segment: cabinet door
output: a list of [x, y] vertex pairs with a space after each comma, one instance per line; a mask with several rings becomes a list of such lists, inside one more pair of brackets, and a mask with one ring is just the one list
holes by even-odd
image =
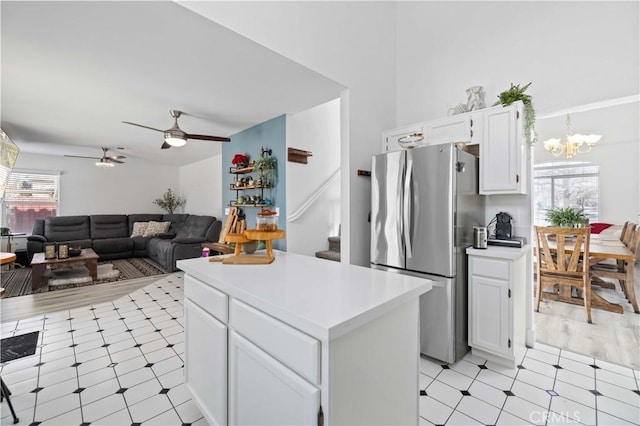
[[[395, 129], [384, 131], [382, 135], [382, 152], [395, 151], [403, 149], [398, 143], [398, 139], [405, 136], [416, 134], [423, 134], [423, 126], [419, 124], [416, 124]], [[424, 140], [419, 143], [422, 144], [425, 142]]]
[[498, 107], [487, 109], [484, 114], [483, 131], [484, 136], [480, 148], [480, 194], [505, 194], [526, 193], [526, 188], [524, 184], [523, 167], [524, 150], [522, 128], [522, 104], [518, 103], [507, 107]]
[[470, 301], [471, 310], [469, 319], [470, 345], [499, 355], [509, 355], [511, 351], [510, 344], [510, 325], [509, 308], [508, 281], [475, 275], [471, 275]]
[[306, 425], [317, 424], [320, 404], [320, 390], [303, 379], [291, 370], [234, 331], [231, 330], [229, 344], [229, 424], [254, 425]]
[[471, 135], [471, 123], [469, 114], [462, 114], [458, 116], [453, 116], [438, 120], [428, 122], [424, 124], [425, 139], [428, 144], [438, 144], [454, 142], [470, 142], [472, 138]]
[[485, 109], [473, 111], [469, 113], [470, 133], [471, 138], [469, 144], [473, 145], [477, 145], [481, 144], [484, 137], [483, 131], [484, 127], [484, 121]]
[[185, 382], [194, 399], [209, 424], [227, 425], [227, 326], [212, 316], [188, 299], [185, 299]]

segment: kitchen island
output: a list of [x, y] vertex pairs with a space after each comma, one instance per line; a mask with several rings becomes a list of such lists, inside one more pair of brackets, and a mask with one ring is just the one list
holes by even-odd
[[431, 281], [423, 279], [282, 252], [274, 251], [275, 261], [267, 265], [226, 265], [203, 258], [181, 260], [176, 264], [185, 273], [185, 382], [196, 403], [210, 424], [418, 424], [419, 296], [431, 289]]

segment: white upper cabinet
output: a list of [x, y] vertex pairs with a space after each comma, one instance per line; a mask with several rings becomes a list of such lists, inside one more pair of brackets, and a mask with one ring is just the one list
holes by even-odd
[[[411, 136], [416, 137], [416, 135], [423, 135], [423, 128], [422, 124], [416, 124], [414, 125], [406, 126], [382, 132], [382, 152], [395, 151], [403, 149], [399, 144], [398, 141], [401, 137], [407, 137]], [[423, 141], [419, 143], [423, 143]]]
[[453, 142], [471, 142], [471, 119], [469, 114], [460, 114], [437, 120], [428, 122], [423, 124], [423, 128], [425, 133], [425, 142], [428, 144], [437, 144]]
[[524, 165], [525, 152], [523, 132], [523, 105], [520, 101], [509, 106], [497, 106], [484, 110], [483, 128], [483, 139], [480, 145], [480, 194], [488, 195], [503, 194], [526, 194], [525, 177], [526, 169]]
[[383, 152], [399, 150], [403, 148], [398, 144], [398, 139], [404, 136], [421, 134], [425, 137], [418, 145], [427, 145], [457, 142], [462, 142], [472, 145], [478, 145], [480, 161], [479, 172], [479, 193], [485, 195], [512, 194], [526, 194], [526, 157], [523, 124], [523, 103], [517, 102], [508, 106], [496, 106], [413, 125], [385, 131], [382, 136]]

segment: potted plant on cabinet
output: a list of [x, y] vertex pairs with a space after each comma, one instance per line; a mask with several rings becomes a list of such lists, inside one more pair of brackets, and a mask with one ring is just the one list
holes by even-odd
[[509, 89], [502, 92], [498, 95], [499, 100], [493, 106], [502, 104], [502, 105], [506, 106], [518, 101], [522, 101], [524, 105], [524, 112], [523, 116], [525, 137], [529, 145], [534, 145], [537, 140], [537, 133], [535, 129], [535, 111], [532, 104], [532, 97], [529, 95], [524, 93], [531, 84], [531, 82], [521, 88], [519, 84], [514, 86], [512, 82]]

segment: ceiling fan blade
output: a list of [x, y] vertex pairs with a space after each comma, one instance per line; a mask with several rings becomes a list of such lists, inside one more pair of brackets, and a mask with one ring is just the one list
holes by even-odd
[[186, 137], [190, 139], [203, 140], [213, 141], [224, 142], [230, 142], [230, 138], [226, 137], [213, 136], [205, 135], [190, 134], [186, 134]]
[[128, 158], [126, 156], [118, 155], [116, 156], [109, 156], [105, 158], [109, 159], [116, 160]]
[[99, 160], [102, 158], [98, 157], [90, 157], [86, 156], [68, 155], [64, 155], [65, 157], [82, 158], [91, 159], [95, 159]]
[[124, 162], [119, 160], [108, 157], [104, 159], [106, 160], [104, 161], [108, 162], [120, 164], [124, 164]]
[[162, 147], [161, 145], [161, 149], [167, 149], [171, 148], [171, 145], [166, 142], [163, 142]]
[[162, 130], [139, 124], [126, 121], [122, 121], [122, 123], [123, 123], [140, 127], [152, 130], [161, 132], [165, 132], [165, 130]]

